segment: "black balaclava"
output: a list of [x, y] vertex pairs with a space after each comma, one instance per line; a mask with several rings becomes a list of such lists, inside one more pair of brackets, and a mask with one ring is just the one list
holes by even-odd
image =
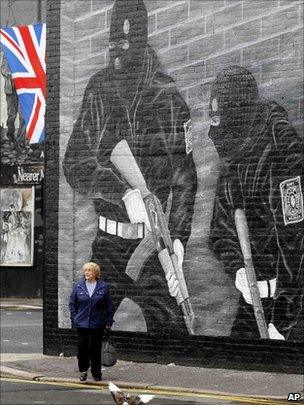
[[109, 44], [110, 52], [110, 64], [117, 75], [122, 74], [127, 78], [133, 75], [137, 75], [141, 72], [145, 51], [147, 46], [148, 32], [148, 21], [147, 10], [143, 0], [117, 0], [113, 7], [111, 21]]
[[256, 81], [252, 74], [245, 68], [237, 66], [231, 66], [219, 73], [213, 84], [211, 92], [209, 111], [210, 118], [219, 117], [221, 123], [217, 126], [211, 125], [209, 135], [213, 142], [221, 158], [230, 160], [234, 158], [238, 158], [251, 142], [250, 135], [252, 127], [256, 114], [258, 99], [258, 89]]

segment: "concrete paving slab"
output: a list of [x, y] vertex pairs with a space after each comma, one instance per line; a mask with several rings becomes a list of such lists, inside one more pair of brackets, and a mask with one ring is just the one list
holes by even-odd
[[44, 356], [40, 353], [0, 353], [0, 359], [1, 363], [7, 363], [19, 361], [30, 360], [35, 360], [40, 359], [48, 356]]
[[1, 377], [12, 377], [19, 378], [27, 380], [34, 380], [40, 377], [41, 377], [41, 375], [27, 371], [16, 369], [14, 368], [1, 365], [0, 368], [0, 373]]

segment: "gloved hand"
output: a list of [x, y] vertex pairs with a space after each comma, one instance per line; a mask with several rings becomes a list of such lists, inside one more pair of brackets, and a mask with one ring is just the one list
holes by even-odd
[[[171, 273], [167, 273], [166, 276], [168, 286], [170, 294], [172, 297], [176, 297], [178, 293], [179, 289], [179, 282], [174, 273], [173, 272]], [[178, 267], [182, 267], [184, 255], [184, 248], [180, 240], [179, 239], [175, 239], [173, 243], [173, 247], [174, 253], [176, 257], [176, 262], [178, 266]]]
[[[236, 276], [235, 285], [236, 287], [242, 294], [246, 303], [252, 305], [252, 301], [249, 287], [245, 270], [246, 269], [242, 268], [237, 271]], [[266, 298], [269, 296], [268, 291], [268, 285], [266, 281], [258, 281], [258, 286], [260, 293], [260, 297], [262, 298]], [[276, 280], [275, 278], [271, 280], [270, 281], [270, 297], [273, 297], [275, 291], [276, 285]]]
[[281, 334], [280, 334], [276, 328], [273, 323], [269, 323], [268, 330], [270, 339], [281, 340], [285, 340], [285, 337]]
[[130, 189], [123, 195], [122, 199], [124, 203], [131, 223], [145, 223], [146, 227], [151, 230], [150, 224], [145, 206], [141, 195], [139, 189]]

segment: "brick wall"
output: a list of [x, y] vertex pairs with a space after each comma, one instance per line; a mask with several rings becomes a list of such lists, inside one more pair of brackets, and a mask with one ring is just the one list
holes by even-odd
[[[276, 98], [281, 97], [283, 105], [287, 109], [294, 124], [301, 125], [301, 90], [299, 84], [302, 78], [301, 67], [302, 58], [303, 2], [294, 0], [285, 1], [274, 0], [262, 1], [226, 1], [222, 0], [208, 1], [190, 0], [186, 1], [154, 1], [146, 3], [149, 13], [149, 42], [160, 56], [163, 65], [167, 72], [174, 77], [192, 107], [208, 104], [208, 90], [216, 74], [225, 66], [232, 64], [240, 64], [250, 69], [263, 89], [262, 96]], [[68, 20], [70, 15], [74, 15], [73, 26], [71, 19], [64, 35], [74, 38], [73, 45], [69, 49], [69, 58], [73, 55], [75, 67], [74, 73], [77, 84], [77, 95], [81, 99], [88, 78], [106, 63], [109, 28], [112, 1], [79, 1], [71, 8], [69, 3], [63, 2], [63, 14]], [[293, 97], [288, 97], [287, 93], [293, 93]], [[290, 75], [291, 65], [293, 73]]]
[[[193, 139], [193, 154], [198, 176], [198, 185], [191, 236], [186, 253], [184, 271], [198, 324], [195, 337], [189, 338], [189, 347], [172, 338], [169, 351], [165, 343], [158, 357], [154, 348], [162, 342], [146, 334], [117, 332], [117, 343], [122, 355], [132, 357], [135, 353], [151, 360], [173, 357], [182, 348], [185, 361], [226, 361], [264, 363], [266, 358], [273, 365], [280, 364], [273, 358], [279, 355], [281, 363], [291, 365], [298, 348], [297, 343], [283, 346], [276, 342], [263, 343], [256, 341], [243, 346], [227, 337], [236, 313], [238, 295], [231, 280], [225, 275], [220, 265], [208, 248], [208, 240], [219, 162], [214, 146], [207, 136], [209, 127], [208, 110], [211, 86], [216, 75], [225, 67], [232, 65], [240, 65], [248, 68], [254, 75], [258, 83], [261, 97], [276, 100], [287, 110], [291, 121], [299, 133], [303, 134], [303, 98], [302, 94], [303, 76], [303, 1], [270, 0], [266, 1], [224, 0], [151, 1], [145, 0], [149, 18], [149, 42], [156, 52], [166, 72], [173, 78], [191, 110]], [[48, 189], [52, 196], [47, 203], [49, 223], [47, 233], [52, 243], [48, 245], [52, 256], [47, 257], [45, 296], [46, 309], [52, 307], [51, 312], [45, 311], [47, 322], [45, 352], [56, 353], [63, 350], [70, 353], [73, 348], [68, 342], [70, 328], [67, 300], [72, 281], [79, 276], [81, 263], [90, 258], [92, 241], [96, 233], [97, 221], [92, 203], [70, 189], [64, 177], [61, 164], [74, 123], [78, 115], [84, 91], [90, 77], [108, 64], [107, 50], [112, 0], [72, 1], [62, 0], [60, 4], [51, 0], [48, 4], [48, 52], [49, 96], [48, 109], [49, 143], [48, 164], [49, 168]], [[57, 320], [62, 339], [58, 340]], [[197, 349], [197, 356], [191, 348], [192, 343]], [[288, 361], [285, 356], [287, 352], [292, 354]], [[222, 355], [218, 355], [218, 349], [223, 350]], [[127, 340], [130, 348], [124, 348]], [[58, 235], [54, 230], [54, 226], [58, 228]]]

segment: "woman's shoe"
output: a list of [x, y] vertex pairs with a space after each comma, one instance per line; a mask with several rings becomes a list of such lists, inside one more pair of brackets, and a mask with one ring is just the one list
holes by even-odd
[[95, 376], [93, 374], [93, 379], [96, 381], [102, 381], [102, 373], [101, 375]]
[[80, 372], [80, 377], [79, 375], [80, 382], [85, 383], [87, 379], [87, 372]]

